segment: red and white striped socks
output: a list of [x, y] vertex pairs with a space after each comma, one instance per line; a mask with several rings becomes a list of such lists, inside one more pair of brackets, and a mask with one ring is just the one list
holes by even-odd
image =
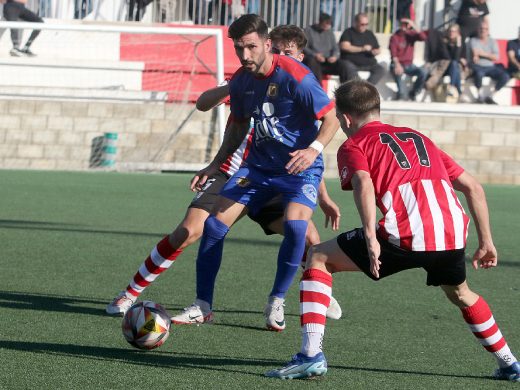
[[125, 293], [129, 298], [136, 299], [144, 290], [150, 284], [163, 272], [167, 270], [173, 263], [182, 250], [177, 250], [172, 247], [169, 242], [169, 236], [167, 235], [159, 242], [146, 259], [132, 279], [126, 289]]
[[493, 354], [497, 360], [498, 364], [502, 368], [510, 366], [517, 360], [510, 350], [495, 321], [491, 311], [486, 301], [480, 296], [476, 303], [469, 307], [461, 309], [462, 314], [466, 322], [475, 336], [485, 349]]
[[302, 344], [301, 353], [307, 356], [312, 357], [322, 352], [322, 341], [325, 330], [326, 318], [326, 312], [330, 302], [332, 287], [332, 276], [329, 274], [320, 270], [311, 268], [304, 272], [300, 284], [300, 308], [302, 332]]

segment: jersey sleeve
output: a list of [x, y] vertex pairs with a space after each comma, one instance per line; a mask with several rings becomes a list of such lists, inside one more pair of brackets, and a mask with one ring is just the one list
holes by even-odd
[[295, 91], [295, 100], [301, 105], [305, 112], [312, 112], [315, 118], [319, 120], [334, 107], [334, 102], [330, 100], [313, 73], [308, 73], [298, 84]]
[[453, 181], [457, 179], [464, 171], [464, 170], [460, 165], [455, 162], [451, 156], [450, 156], [445, 152], [440, 149], [438, 149], [444, 166], [448, 174], [450, 182], [451, 181]]
[[341, 189], [347, 191], [352, 189], [351, 180], [355, 172], [361, 170], [369, 172], [369, 166], [366, 157], [360, 148], [354, 143], [348, 140], [342, 144], [337, 153], [337, 162], [339, 173]]
[[243, 100], [241, 97], [243, 89], [240, 84], [241, 75], [243, 71], [241, 67], [240, 69], [236, 71], [231, 78], [229, 82], [229, 89], [230, 93], [229, 97], [230, 103], [230, 110], [231, 112], [229, 117], [228, 122], [237, 122], [241, 123], [249, 121], [250, 119], [247, 113], [245, 112], [244, 107], [241, 103]]

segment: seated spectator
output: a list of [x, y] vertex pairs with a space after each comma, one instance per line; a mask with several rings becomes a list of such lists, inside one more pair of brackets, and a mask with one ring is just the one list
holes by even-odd
[[[27, 0], [0, 0], [0, 3], [4, 3], [3, 12], [4, 18], [8, 21], [17, 21], [20, 19], [27, 22], [43, 23], [43, 19], [25, 7]], [[20, 48], [21, 40], [21, 31], [17, 29], [11, 29], [11, 39], [14, 47], [10, 51], [10, 55], [18, 57], [25, 56], [32, 57], [36, 55], [30, 50], [31, 45], [39, 34], [41, 30], [33, 30], [26, 43], [23, 48]]]
[[508, 69], [511, 76], [520, 79], [520, 27], [518, 33], [518, 38], [507, 42]]
[[391, 36], [389, 46], [392, 60], [391, 67], [391, 71], [397, 85], [397, 93], [394, 100], [402, 100], [403, 82], [402, 78], [403, 74], [416, 77], [412, 90], [408, 94], [409, 99], [414, 101], [423, 88], [426, 77], [426, 71], [420, 67], [413, 64], [414, 48], [415, 42], [425, 40], [427, 36], [425, 32], [416, 31], [413, 22], [409, 19], [400, 19], [400, 28]]
[[487, 15], [490, 13], [486, 3], [486, 0], [463, 0], [459, 10], [456, 22], [460, 27], [463, 42], [469, 37], [477, 36], [479, 27], [482, 22], [487, 21]]
[[[480, 25], [478, 37], [471, 38], [469, 44], [471, 59], [471, 68], [473, 71], [474, 84], [478, 91], [477, 103], [498, 104], [493, 100], [493, 95], [506, 85], [510, 77], [509, 75], [501, 64], [495, 64], [499, 57], [497, 41], [489, 36], [489, 25], [485, 22]], [[494, 92], [488, 96], [483, 96], [482, 84], [482, 80], [486, 75], [496, 82]]]
[[441, 83], [443, 76], [448, 75], [450, 78], [450, 83], [446, 92], [446, 102], [457, 102], [462, 95], [461, 85], [462, 75], [467, 74], [468, 70], [466, 58], [466, 49], [460, 33], [459, 25], [455, 24], [450, 26], [444, 34], [436, 30], [430, 31], [428, 35], [427, 46], [426, 48], [427, 52], [428, 62], [431, 63], [429, 75], [425, 85], [428, 90], [434, 91], [437, 86]]
[[339, 75], [341, 83], [347, 80], [347, 70], [344, 64], [338, 60], [339, 48], [334, 35], [331, 29], [332, 23], [330, 15], [321, 12], [318, 23], [304, 29], [308, 42], [307, 46], [304, 50], [305, 57], [302, 62], [312, 70], [318, 80], [321, 81], [324, 74], [330, 74]]
[[378, 64], [375, 56], [381, 52], [380, 47], [376, 37], [372, 31], [368, 30], [368, 16], [364, 13], [360, 13], [355, 16], [354, 26], [346, 29], [341, 36], [339, 45], [341, 53], [340, 61], [344, 63], [347, 71], [347, 81], [358, 77], [358, 70], [369, 71], [370, 75], [367, 81], [375, 85], [383, 77], [385, 70], [382, 66]]

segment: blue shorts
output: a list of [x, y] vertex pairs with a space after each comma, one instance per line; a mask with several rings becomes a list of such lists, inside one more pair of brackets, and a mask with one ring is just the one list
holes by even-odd
[[253, 215], [259, 212], [263, 205], [275, 196], [281, 194], [284, 206], [291, 202], [302, 204], [314, 210], [316, 206], [319, 185], [322, 177], [322, 171], [318, 170], [304, 173], [300, 175], [289, 175], [291, 174], [273, 176], [252, 167], [242, 167], [230, 178], [220, 193], [220, 195], [239, 203], [244, 204], [249, 209], [249, 213]]

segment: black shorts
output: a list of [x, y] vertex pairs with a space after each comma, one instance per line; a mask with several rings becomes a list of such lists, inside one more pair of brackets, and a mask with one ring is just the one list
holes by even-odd
[[225, 173], [220, 171], [209, 178], [201, 190], [197, 193], [188, 207], [191, 208], [199, 208], [211, 213], [216, 202], [221, 189], [225, 185], [229, 178]]
[[[229, 179], [229, 176], [220, 171], [218, 173], [209, 178], [203, 187], [202, 190], [197, 193], [188, 207], [191, 208], [199, 208], [211, 213], [221, 190]], [[251, 219], [260, 225], [266, 235], [277, 234], [267, 227], [274, 221], [284, 216], [284, 206], [281, 195], [275, 197], [268, 202], [258, 213], [253, 216], [248, 214]]]
[[376, 281], [390, 275], [394, 274], [407, 269], [418, 268], [422, 268], [426, 270], [427, 274], [426, 284], [430, 286], [448, 285], [453, 286], [459, 285], [466, 280], [465, 257], [465, 249], [441, 251], [407, 251], [384, 240], [378, 238], [381, 247], [379, 278], [378, 280], [370, 271], [370, 262], [366, 245], [363, 229], [359, 228], [340, 234], [337, 238], [337, 243], [342, 250], [367, 276]]
[[253, 215], [248, 213], [249, 218], [259, 224], [262, 228], [265, 234], [267, 235], [278, 234], [269, 228], [269, 226], [271, 223], [281, 218], [283, 218], [284, 214], [285, 208], [282, 195], [277, 195], [264, 205], [257, 213]]

